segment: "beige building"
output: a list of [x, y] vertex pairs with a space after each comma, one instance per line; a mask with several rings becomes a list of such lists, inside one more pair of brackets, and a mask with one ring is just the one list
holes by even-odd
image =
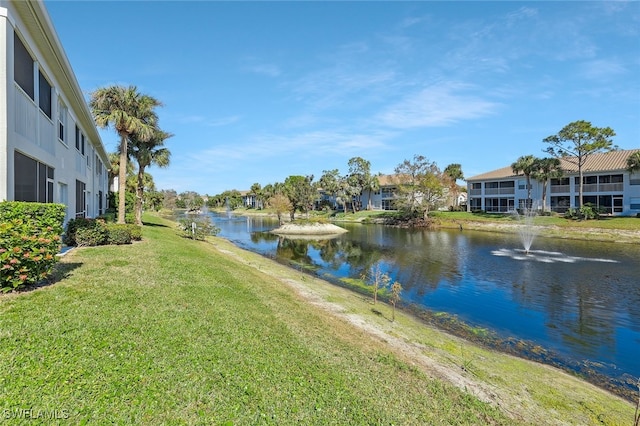
[[67, 207], [67, 220], [74, 217], [93, 217], [102, 213], [106, 207], [108, 177], [107, 172], [108, 158], [86, 101], [44, 5], [41, 1], [12, 1], [0, 0], [0, 200], [48, 202], [64, 203]]
[[[583, 195], [584, 203], [590, 203], [610, 215], [635, 215], [640, 213], [640, 172], [630, 173], [627, 169], [627, 158], [640, 149], [591, 154], [583, 166]], [[515, 175], [509, 166], [472, 177], [467, 179], [468, 207], [469, 211], [480, 211], [505, 213], [524, 206], [527, 199], [526, 179], [523, 174]], [[563, 177], [550, 180], [547, 185], [545, 205], [552, 211], [563, 213], [569, 209], [579, 207], [579, 180], [577, 166], [566, 159], [561, 159], [561, 167], [564, 172]], [[532, 179], [531, 198], [542, 206], [542, 183]]]

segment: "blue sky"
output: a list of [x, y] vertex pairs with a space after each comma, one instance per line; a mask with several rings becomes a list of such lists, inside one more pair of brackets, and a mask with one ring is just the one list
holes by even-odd
[[[165, 105], [158, 110], [161, 128], [176, 135], [166, 142], [173, 156], [169, 169], [150, 168], [158, 188], [214, 195], [229, 189], [247, 190], [252, 184], [282, 182], [289, 175], [314, 175], [317, 181], [324, 170], [337, 168], [346, 175], [348, 159], [358, 155], [371, 162], [372, 172], [391, 173], [399, 163], [419, 153], [442, 167], [459, 162], [466, 177], [507, 166], [523, 155], [545, 156], [543, 139], [575, 120], [586, 120], [599, 127], [612, 127], [617, 134], [613, 141], [622, 149], [640, 148], [640, 2], [415, 2], [195, 2], [143, 1], [98, 2], [49, 0], [45, 3], [83, 91], [87, 93], [110, 84], [135, 85], [143, 93], [156, 97]], [[100, 132], [108, 152], [117, 149], [117, 135], [112, 131]]]

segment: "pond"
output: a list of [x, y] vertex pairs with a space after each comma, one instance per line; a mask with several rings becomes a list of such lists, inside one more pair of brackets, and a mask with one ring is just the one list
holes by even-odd
[[430, 312], [441, 313], [474, 329], [489, 330], [487, 341], [502, 349], [578, 372], [598, 383], [628, 396], [634, 391], [640, 372], [640, 244], [624, 244], [537, 238], [529, 254], [525, 254], [518, 235], [475, 231], [403, 229], [377, 225], [339, 224], [350, 231], [333, 239], [314, 241], [281, 238], [269, 233], [278, 223], [273, 219], [261, 217], [233, 217], [211, 214], [212, 220], [221, 230], [219, 235], [246, 249], [286, 262], [304, 265], [323, 278], [359, 278], [373, 267], [378, 267], [403, 285], [402, 302]]

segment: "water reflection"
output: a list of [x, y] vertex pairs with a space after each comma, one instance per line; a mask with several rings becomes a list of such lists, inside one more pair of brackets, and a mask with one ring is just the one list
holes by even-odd
[[245, 218], [228, 220], [214, 216], [222, 236], [245, 248], [270, 256], [308, 266], [322, 275], [357, 278], [376, 265], [404, 286], [403, 300], [436, 311], [448, 312], [473, 325], [494, 330], [498, 335], [531, 341], [555, 352], [563, 359], [588, 365], [598, 371], [622, 381], [631, 376], [640, 377], [640, 365], [637, 361], [640, 348], [640, 245], [595, 243], [587, 241], [569, 241], [538, 238], [529, 254], [524, 253], [517, 235], [477, 232], [409, 230], [370, 225], [346, 225], [350, 232], [329, 240], [312, 241], [293, 240], [267, 233], [278, 225], [268, 218]]

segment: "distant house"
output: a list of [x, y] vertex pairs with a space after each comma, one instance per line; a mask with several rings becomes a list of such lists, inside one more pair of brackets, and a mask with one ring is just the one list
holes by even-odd
[[[592, 154], [583, 166], [583, 194], [584, 204], [589, 203], [612, 215], [634, 215], [640, 212], [640, 172], [632, 174], [626, 170], [628, 157], [639, 149]], [[521, 174], [517, 176], [509, 166], [472, 177], [467, 179], [468, 203], [468, 211], [507, 212], [526, 205], [527, 193], [526, 178]], [[577, 166], [562, 158], [561, 167], [564, 172], [564, 177], [549, 180], [546, 195], [546, 205], [551, 211], [563, 213], [569, 209], [579, 207], [579, 180]], [[542, 182], [531, 180], [531, 200], [542, 201]]]
[[104, 213], [108, 188], [107, 155], [98, 133], [88, 106], [44, 5], [41, 1], [14, 1], [0, 0], [0, 200], [64, 203], [67, 207], [67, 219], [75, 217], [91, 217]]

